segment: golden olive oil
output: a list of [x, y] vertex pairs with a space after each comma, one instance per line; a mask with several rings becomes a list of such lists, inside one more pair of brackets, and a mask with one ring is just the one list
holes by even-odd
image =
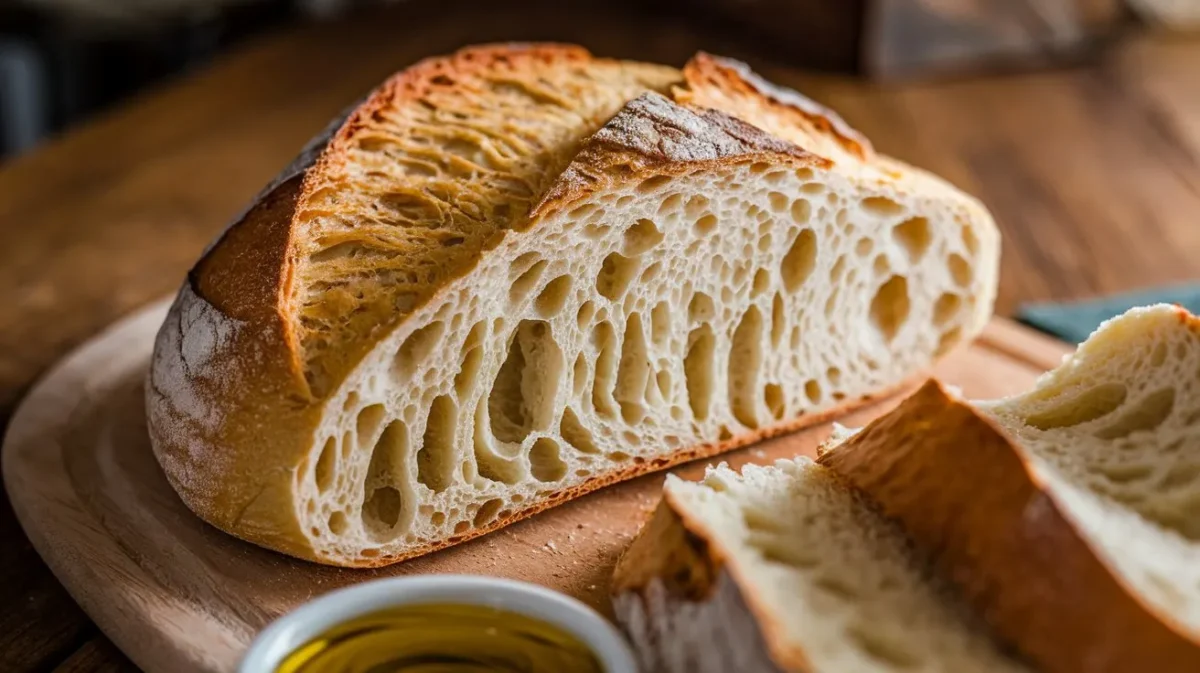
[[572, 635], [557, 627], [534, 618], [490, 607], [455, 604], [430, 604], [397, 607], [369, 614], [336, 626], [295, 650], [277, 667], [277, 673], [476, 673], [480, 672], [519, 673], [603, 673], [602, 665], [592, 650]]

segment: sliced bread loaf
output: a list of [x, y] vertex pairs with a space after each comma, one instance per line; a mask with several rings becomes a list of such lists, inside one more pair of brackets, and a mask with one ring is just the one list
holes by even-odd
[[600, 486], [828, 417], [895, 388], [983, 327], [994, 297], [998, 252], [996, 229], [979, 203], [937, 179], [882, 157], [836, 116], [795, 93], [770, 86], [736, 63], [701, 54], [682, 70], [595, 58], [576, 47], [511, 45], [476, 48], [419, 64], [393, 78], [318, 142], [219, 239], [192, 271], [159, 335], [147, 391], [150, 434], [162, 468], [189, 507], [214, 525], [258, 544], [326, 563], [366, 566], [389, 563], [476, 536]]
[[977, 620], [930, 570], [930, 564], [912, 549], [901, 529], [874, 510], [866, 498], [827, 469], [802, 458], [768, 467], [746, 466], [740, 475], [724, 466], [709, 470], [700, 484], [668, 477], [663, 502], [617, 566], [614, 584], [616, 614], [635, 645], [644, 671], [671, 673], [763, 673], [781, 671], [811, 673], [1013, 673], [1026, 670], [999, 650]]
[[1048, 673], [1088, 672], [1103, 673], [1200, 671], [1200, 320], [1177, 307], [1157, 306], [1134, 310], [1105, 324], [1057, 369], [1044, 376], [1030, 392], [999, 401], [967, 403], [932, 381], [898, 408], [824, 454], [820, 461], [869, 493], [886, 513], [899, 519], [918, 545], [930, 550], [995, 629]]

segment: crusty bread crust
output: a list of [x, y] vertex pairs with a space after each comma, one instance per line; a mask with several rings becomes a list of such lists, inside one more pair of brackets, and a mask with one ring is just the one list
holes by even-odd
[[[1050, 673], [1085, 671], [1124, 673], [1147, 671], [1171, 673], [1200, 670], [1200, 642], [1172, 619], [1141, 600], [1079, 531], [1013, 439], [991, 419], [966, 402], [951, 395], [936, 381], [930, 381], [899, 406], [818, 460], [873, 496], [886, 514], [899, 519], [917, 544], [931, 551], [943, 569], [1000, 634]], [[1200, 334], [1200, 323], [1181, 310], [1180, 317]]]

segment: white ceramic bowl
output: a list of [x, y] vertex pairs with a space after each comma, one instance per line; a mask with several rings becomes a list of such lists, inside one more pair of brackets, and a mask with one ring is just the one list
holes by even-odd
[[416, 604], [447, 603], [489, 606], [536, 618], [564, 629], [592, 649], [602, 664], [605, 673], [637, 673], [633, 652], [616, 628], [596, 612], [577, 600], [543, 587], [523, 582], [480, 576], [454, 575], [427, 575], [372, 580], [332, 592], [305, 604], [275, 621], [260, 633], [251, 645], [239, 666], [238, 673], [274, 673], [284, 658], [305, 643], [335, 625], [366, 614], [391, 607]]

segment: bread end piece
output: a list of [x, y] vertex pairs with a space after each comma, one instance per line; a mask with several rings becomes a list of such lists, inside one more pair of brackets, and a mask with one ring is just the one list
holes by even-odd
[[931, 552], [938, 564], [997, 633], [1048, 673], [1068, 673], [1082, 670], [1117, 673], [1144, 671], [1180, 672], [1200, 670], [1200, 645], [1177, 625], [1141, 600], [1063, 507], [1061, 485], [1054, 487], [1049, 476], [993, 416], [947, 391], [940, 383], [931, 380], [894, 410], [821, 455], [820, 462], [872, 496], [884, 513], [898, 520], [918, 546]]

